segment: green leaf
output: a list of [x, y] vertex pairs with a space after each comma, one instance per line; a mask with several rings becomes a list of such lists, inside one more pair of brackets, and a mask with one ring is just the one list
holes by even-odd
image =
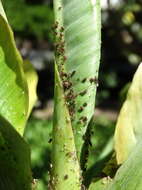
[[117, 172], [115, 177], [113, 181], [108, 188], [104, 189], [107, 190], [141, 190], [142, 188], [142, 153], [142, 144], [140, 141], [135, 147], [133, 151], [130, 155], [128, 159], [129, 160], [126, 160]]
[[61, 190], [66, 189], [75, 190], [79, 190], [81, 189], [80, 180], [80, 170], [78, 161], [75, 148], [74, 138], [71, 123], [70, 118], [65, 100], [62, 84], [59, 75], [58, 71], [55, 64], [55, 105], [54, 110], [53, 131], [53, 138], [52, 145], [53, 143], [52, 152], [52, 160], [51, 175], [50, 188], [54, 190]]
[[27, 118], [28, 118], [35, 103], [37, 99], [36, 89], [38, 80], [38, 78], [37, 74], [34, 69], [32, 65], [29, 61], [25, 60], [27, 61], [24, 61], [24, 70], [27, 82], [28, 88], [28, 109]]
[[5, 12], [3, 8], [1, 0], [0, 1], [0, 13], [4, 18], [8, 23], [7, 18]]
[[[100, 17], [100, 1], [98, 0], [94, 1], [90, 0], [74, 0], [70, 1], [66, 0], [54, 0], [55, 19], [55, 23], [56, 47], [56, 60], [61, 77], [62, 75], [63, 84], [66, 85], [66, 81], [67, 79], [72, 86], [64, 92], [67, 97], [69, 97], [71, 94], [72, 98], [68, 98], [67, 103], [68, 101], [68, 108], [71, 116], [72, 124], [74, 130], [75, 140], [77, 150], [78, 158], [80, 159], [81, 150], [84, 142], [83, 138], [82, 138], [86, 131], [89, 122], [94, 113], [94, 106], [96, 90], [98, 83], [98, 73], [100, 57], [101, 30]], [[67, 73], [67, 77], [63, 76], [63, 72]]]
[[23, 66], [23, 62], [21, 57], [16, 47], [12, 31], [9, 25], [1, 15], [0, 16], [0, 78], [1, 76], [0, 85], [0, 113], [5, 119], [11, 123], [20, 134], [23, 134], [25, 124], [27, 119], [28, 105], [28, 92], [26, 80], [24, 75]]
[[31, 174], [30, 165], [31, 167], [30, 158], [30, 150], [28, 145], [23, 139], [10, 124], [4, 118], [0, 116], [0, 189], [3, 190], [31, 190], [32, 177]]
[[[82, 168], [84, 172], [83, 171], [84, 180], [84, 184], [88, 187], [94, 177], [99, 176], [102, 174], [102, 171], [109, 159], [111, 158], [113, 150], [113, 146], [114, 142], [113, 141], [114, 127], [114, 123], [109, 121], [109, 123], [106, 118], [101, 117], [99, 118], [95, 118], [95, 120], [92, 120], [89, 125], [87, 130], [88, 136], [85, 136], [84, 153], [85, 154], [81, 157], [85, 160], [83, 162], [81, 159], [81, 163], [85, 162]], [[107, 174], [108, 175], [107, 173], [103, 171], [103, 173]]]
[[90, 186], [89, 185], [89, 190], [105, 190], [105, 187], [106, 189], [112, 180], [110, 177], [106, 177], [104, 178], [96, 180], [98, 179], [95, 180], [97, 181], [92, 182]]
[[37, 76], [35, 71], [31, 64], [27, 61], [26, 60], [23, 64], [23, 61], [16, 47], [13, 34], [11, 29], [9, 25], [4, 11], [2, 5], [1, 0], [0, 3], [0, 74], [1, 78], [0, 85], [0, 114], [13, 125], [18, 132], [22, 135], [24, 131], [24, 127], [27, 120], [34, 104], [37, 98], [36, 93], [37, 80]]
[[115, 147], [117, 159], [117, 161], [119, 164], [125, 161], [126, 160], [133, 149], [135, 147], [136, 143], [140, 141], [142, 137], [142, 64], [140, 64], [135, 74], [131, 85], [128, 92], [126, 100], [124, 103], [119, 115], [116, 127], [115, 136]]

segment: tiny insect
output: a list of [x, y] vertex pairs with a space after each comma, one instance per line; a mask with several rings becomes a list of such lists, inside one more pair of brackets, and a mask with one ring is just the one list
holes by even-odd
[[61, 77], [68, 77], [67, 73], [66, 73], [62, 71], [61, 74], [60, 72]]
[[68, 175], [67, 174], [64, 176], [64, 180], [67, 180], [68, 179]]
[[48, 142], [49, 143], [53, 142], [52, 141], [52, 138], [50, 138]]
[[82, 106], [78, 109], [78, 112], [82, 112], [84, 109]]
[[80, 82], [84, 83], [87, 79], [85, 78]]
[[70, 74], [70, 77], [73, 77], [76, 72], [75, 70], [71, 72], [73, 73]]
[[85, 123], [87, 121], [87, 117], [86, 116], [82, 116], [79, 120]]
[[79, 95], [84, 96], [87, 92], [87, 90], [85, 90], [81, 92], [80, 91]]
[[61, 10], [62, 8], [63, 7], [58, 7], [58, 10]]
[[61, 27], [60, 30], [62, 33], [64, 31], [64, 27]]
[[61, 48], [59, 49], [61, 53], [64, 53], [65, 51], [65, 49], [63, 48]]
[[58, 35], [59, 34], [55, 31], [54, 33], [56, 37]]
[[65, 56], [63, 56], [64, 61], [68, 60], [67, 59], [67, 57]]
[[98, 84], [98, 80], [95, 76], [95, 78], [90, 78], [89, 82], [90, 80], [90, 83], [93, 83]]
[[87, 103], [85, 103], [84, 102], [83, 107], [86, 107], [87, 105]]
[[65, 89], [69, 89], [72, 85], [73, 84], [69, 81], [63, 81], [64, 90]]

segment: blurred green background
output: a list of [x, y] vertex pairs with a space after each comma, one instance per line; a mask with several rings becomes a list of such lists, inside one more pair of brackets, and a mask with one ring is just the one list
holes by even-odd
[[[102, 6], [102, 50], [100, 71], [99, 78], [99, 83], [94, 120], [92, 124], [94, 128], [95, 138], [91, 140], [96, 149], [91, 149], [91, 154], [95, 159], [90, 160], [90, 167], [86, 175], [90, 176], [90, 172], [95, 171], [93, 176], [97, 175], [97, 171], [100, 171], [99, 164], [105, 161], [112, 152], [112, 137], [114, 132], [114, 128], [118, 112], [124, 100], [135, 70], [142, 59], [142, 0], [101, 0]], [[39, 81], [37, 90], [38, 96], [38, 100], [29, 120], [25, 134], [25, 138], [31, 146], [32, 156], [31, 154], [32, 161], [33, 177], [39, 179], [38, 190], [45, 190], [47, 185], [48, 175], [46, 172], [50, 167], [49, 163], [50, 159], [51, 146], [52, 142], [51, 135], [52, 128], [53, 100], [54, 73], [53, 68], [54, 51], [52, 27], [54, 21], [53, 10], [53, 4], [51, 0], [3, 0], [4, 7], [6, 11], [9, 21], [14, 31], [17, 46], [21, 52], [23, 58], [30, 59], [36, 70], [39, 76]]]

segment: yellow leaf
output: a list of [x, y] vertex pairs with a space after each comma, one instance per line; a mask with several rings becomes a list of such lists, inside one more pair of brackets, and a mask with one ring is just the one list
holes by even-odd
[[27, 118], [28, 118], [35, 103], [37, 99], [36, 89], [38, 80], [38, 78], [37, 74], [32, 65], [28, 60], [25, 60], [24, 63], [24, 70], [27, 82], [28, 88], [28, 109]]
[[132, 83], [128, 92], [126, 100], [124, 103], [120, 112], [116, 126], [115, 137], [115, 147], [117, 160], [118, 164], [120, 164], [124, 162], [127, 159], [133, 148], [140, 139], [141, 141], [142, 135], [142, 63], [141, 63], [138, 68], [134, 76]]

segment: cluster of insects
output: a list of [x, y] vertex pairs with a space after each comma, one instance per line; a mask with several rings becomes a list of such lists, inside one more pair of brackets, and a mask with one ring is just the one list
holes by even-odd
[[86, 123], [87, 121], [87, 117], [85, 116], [83, 116], [79, 118], [79, 121], [82, 123]]
[[80, 107], [78, 110], [78, 112], [82, 112], [87, 105], [87, 103], [85, 103], [81, 106]]
[[63, 26], [59, 26], [59, 22], [57, 21], [56, 21], [52, 28], [55, 36], [56, 42], [54, 45], [55, 47], [55, 51], [56, 57], [59, 57], [57, 58], [61, 60], [57, 62], [61, 62], [61, 64], [66, 61], [67, 57], [65, 55], [65, 48], [64, 33], [64, 28]]
[[62, 83], [63, 81], [63, 86], [65, 94], [65, 97], [69, 111], [69, 113], [71, 117], [72, 121], [73, 119], [73, 118], [75, 111], [75, 99], [77, 95], [76, 96], [72, 88], [72, 81], [71, 83], [70, 78], [72, 74], [73, 73], [69, 74], [66, 74], [62, 72], [60, 75], [61, 75]]
[[[66, 102], [68, 107], [70, 116], [71, 116], [71, 120], [74, 120], [74, 117], [76, 109], [76, 104], [75, 100], [77, 96], [84, 96], [86, 93], [87, 95], [87, 89], [86, 89], [82, 91], [77, 94], [75, 94], [73, 89], [72, 86], [71, 78], [75, 75], [76, 71], [74, 70], [70, 73], [66, 73], [65, 70], [65, 63], [67, 59], [65, 49], [64, 31], [64, 27], [59, 25], [59, 22], [56, 21], [53, 27], [54, 32], [56, 40], [55, 47], [55, 52], [58, 65], [58, 67], [64, 90]], [[98, 80], [95, 76], [94, 78], [87, 78], [79, 79], [79, 78], [76, 80], [82, 82], [80, 83], [90, 82], [92, 86], [92, 84], [94, 84], [98, 86]], [[86, 116], [82, 116], [79, 120], [78, 122], [82, 124], [86, 124], [87, 120], [87, 118]], [[84, 110], [87, 105], [87, 103], [84, 103], [83, 105], [79, 107], [77, 111], [80, 113], [84, 111]], [[60, 10], [63, 8], [61, 7], [60, 6], [58, 10]]]
[[98, 81], [97, 77], [93, 77], [95, 78], [90, 78], [89, 80], [91, 84], [93, 83], [97, 85], [98, 87]]

